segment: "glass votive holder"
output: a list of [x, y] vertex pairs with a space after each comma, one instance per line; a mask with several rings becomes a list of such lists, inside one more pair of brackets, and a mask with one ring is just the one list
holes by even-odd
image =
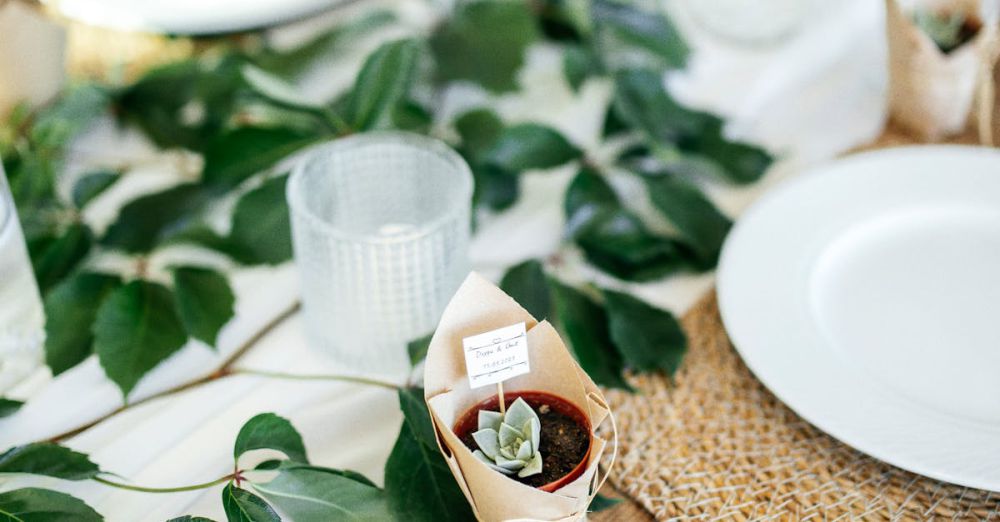
[[301, 280], [305, 325], [310, 342], [353, 373], [400, 377], [409, 371], [406, 343], [432, 332], [447, 302], [470, 270], [468, 251], [473, 180], [468, 166], [457, 153], [438, 140], [402, 132], [373, 132], [346, 137], [315, 148], [294, 168], [287, 187], [295, 257]]

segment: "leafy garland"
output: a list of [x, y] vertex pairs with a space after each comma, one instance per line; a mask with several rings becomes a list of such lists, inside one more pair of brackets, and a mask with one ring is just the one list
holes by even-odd
[[[193, 338], [214, 346], [221, 327], [233, 317], [234, 296], [224, 272], [199, 265], [171, 266], [169, 282], [148, 274], [149, 256], [172, 245], [187, 244], [221, 253], [237, 265], [279, 264], [291, 258], [284, 175], [275, 168], [283, 158], [309, 145], [351, 133], [387, 128], [429, 133], [435, 120], [437, 95], [453, 81], [472, 82], [494, 93], [514, 91], [527, 47], [542, 41], [562, 49], [565, 81], [576, 91], [590, 78], [610, 78], [615, 90], [604, 121], [604, 139], [621, 145], [609, 164], [600, 164], [552, 128], [535, 123], [508, 124], [487, 107], [466, 111], [451, 122], [459, 139], [451, 141], [473, 168], [476, 184], [474, 204], [480, 217], [507, 209], [518, 200], [521, 173], [572, 164], [578, 169], [565, 194], [566, 237], [591, 265], [623, 281], [648, 281], [679, 272], [712, 270], [731, 223], [696, 187], [698, 178], [721, 178], [737, 184], [756, 181], [772, 161], [762, 149], [724, 138], [721, 118], [681, 106], [663, 89], [663, 71], [684, 66], [688, 48], [664, 14], [609, 0], [464, 1], [426, 37], [386, 42], [368, 57], [350, 90], [328, 104], [316, 104], [301, 97], [289, 82], [303, 66], [338, 42], [393, 21], [391, 13], [373, 12], [292, 51], [227, 49], [220, 54], [165, 65], [120, 89], [90, 84], [73, 87], [57, 104], [37, 113], [19, 108], [0, 135], [0, 152], [16, 200], [47, 315], [45, 360], [56, 376], [96, 353], [106, 374], [127, 396], [143, 376]], [[273, 414], [260, 414], [245, 425], [236, 438], [234, 472], [211, 482], [178, 488], [144, 488], [119, 482], [83, 455], [51, 442], [24, 445], [0, 454], [0, 473], [31, 473], [149, 492], [185, 491], [225, 484], [221, 497], [229, 520], [280, 520], [272, 505], [296, 520], [334, 519], [347, 512], [359, 520], [468, 520], [472, 514], [437, 449], [421, 389], [368, 380], [364, 382], [397, 390], [405, 420], [386, 466], [384, 490], [357, 473], [310, 465], [300, 436], [289, 422]], [[674, 316], [623, 293], [594, 287], [574, 288], [547, 275], [553, 260], [528, 260], [509, 269], [500, 285], [537, 317], [555, 317], [583, 368], [601, 385], [630, 390], [624, 370], [675, 372], [683, 357], [687, 341]], [[101, 235], [82, 220], [83, 209], [126, 174], [121, 169], [103, 169], [81, 176], [66, 198], [56, 190], [65, 144], [92, 120], [110, 110], [124, 124], [138, 126], [158, 147], [199, 152], [205, 160], [200, 178], [130, 201]], [[56, 491], [28, 488], [0, 493], [0, 516], [45, 511], [47, 519], [102, 520], [80, 500]], [[677, 232], [671, 235], [654, 232], [606, 181], [612, 171], [634, 176], [644, 184], [653, 205]], [[210, 207], [235, 198], [229, 231], [221, 233], [205, 223]], [[247, 450], [275, 448], [288, 458], [243, 470], [238, 461]], [[95, 270], [91, 261], [109, 251], [130, 256], [130, 269], [120, 274]], [[426, 355], [427, 337], [408, 346], [414, 366]], [[0, 417], [15, 412], [21, 403], [0, 397]]]

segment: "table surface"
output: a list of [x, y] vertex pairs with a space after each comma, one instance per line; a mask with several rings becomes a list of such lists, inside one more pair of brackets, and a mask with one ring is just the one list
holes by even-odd
[[[669, 88], [682, 101], [727, 115], [734, 135], [764, 144], [781, 157], [763, 181], [749, 188], [707, 185], [706, 192], [728, 215], [735, 216], [771, 185], [877, 136], [884, 123], [886, 77], [881, 2], [854, 0], [824, 4], [787, 40], [765, 47], [748, 47], [714, 37], [691, 20], [680, 6], [671, 9], [694, 50], [688, 69], [668, 76]], [[100, 466], [144, 486], [169, 486], [211, 479], [231, 472], [231, 445], [241, 424], [259, 412], [272, 411], [289, 418], [302, 434], [311, 460], [325, 466], [355, 469], [381, 484], [383, 467], [402, 420], [393, 393], [344, 383], [287, 381], [240, 375], [215, 380], [137, 405], [65, 440], [67, 445], [90, 454]], [[132, 398], [140, 401], [198, 376], [210, 375], [229, 355], [246, 349], [238, 367], [302, 373], [336, 372], [337, 368], [307, 344], [297, 306], [297, 277], [292, 265], [246, 270], [234, 275], [238, 316], [222, 330], [218, 354], [199, 346], [189, 346], [142, 382]], [[558, 171], [541, 176], [526, 176], [523, 198], [514, 208], [484, 224], [474, 237], [471, 254], [475, 269], [497, 279], [505, 267], [526, 258], [548, 256], [559, 247], [562, 218], [558, 197], [573, 173]], [[18, 415], [0, 421], [0, 448], [65, 433], [117, 409], [121, 395], [103, 376], [93, 358], [55, 380], [40, 374], [19, 390], [32, 399]], [[545, 49], [533, 49], [528, 57], [523, 100], [500, 107], [507, 119], [539, 119], [555, 126], [584, 148], [596, 146], [600, 127], [599, 109], [609, 93], [603, 85], [587, 84], [578, 96], [552, 84], [560, 55]], [[20, 477], [5, 483], [4, 488], [38, 485], [55, 487], [84, 499], [110, 520], [162, 521], [185, 513], [224, 519], [216, 489], [156, 496], [112, 489], [93, 483], [68, 483], [40, 477]], [[143, 154], [167, 166], [186, 161], [182, 153], [156, 151], [140, 140], [108, 123], [93, 130], [72, 148], [70, 167], [101, 157]], [[638, 296], [681, 315], [712, 285], [712, 275], [706, 274], [624, 287]], [[634, 505], [624, 504], [594, 520], [644, 520], [649, 516]], [[162, 183], [162, 167], [150, 166], [140, 178], [150, 186]], [[342, 84], [343, 78], [311, 78], [319, 90]], [[97, 221], [114, 217], [97, 215]]]

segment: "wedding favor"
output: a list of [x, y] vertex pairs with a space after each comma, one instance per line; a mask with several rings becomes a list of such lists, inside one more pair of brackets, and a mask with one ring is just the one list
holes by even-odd
[[989, 68], [987, 62], [994, 56], [990, 49], [996, 36], [995, 13], [988, 12], [979, 0], [919, 0], [904, 3], [897, 0], [886, 0], [886, 18], [889, 54], [889, 111], [892, 119], [922, 139], [933, 141], [962, 131], [968, 121], [980, 77]]
[[[495, 285], [474, 273], [467, 278], [445, 310], [429, 348], [425, 369], [425, 392], [440, 449], [479, 521], [523, 520], [568, 521], [581, 519], [613, 464], [617, 443], [613, 419], [602, 392], [576, 363], [551, 323], [538, 321]], [[599, 470], [599, 464], [606, 451], [612, 452], [608, 469]], [[612, 429], [598, 430], [603, 424]]]

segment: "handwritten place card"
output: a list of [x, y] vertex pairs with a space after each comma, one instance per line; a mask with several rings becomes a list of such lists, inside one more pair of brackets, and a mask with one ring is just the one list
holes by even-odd
[[463, 343], [466, 364], [471, 388], [477, 388], [496, 383], [530, 372], [525, 322], [464, 338]]

